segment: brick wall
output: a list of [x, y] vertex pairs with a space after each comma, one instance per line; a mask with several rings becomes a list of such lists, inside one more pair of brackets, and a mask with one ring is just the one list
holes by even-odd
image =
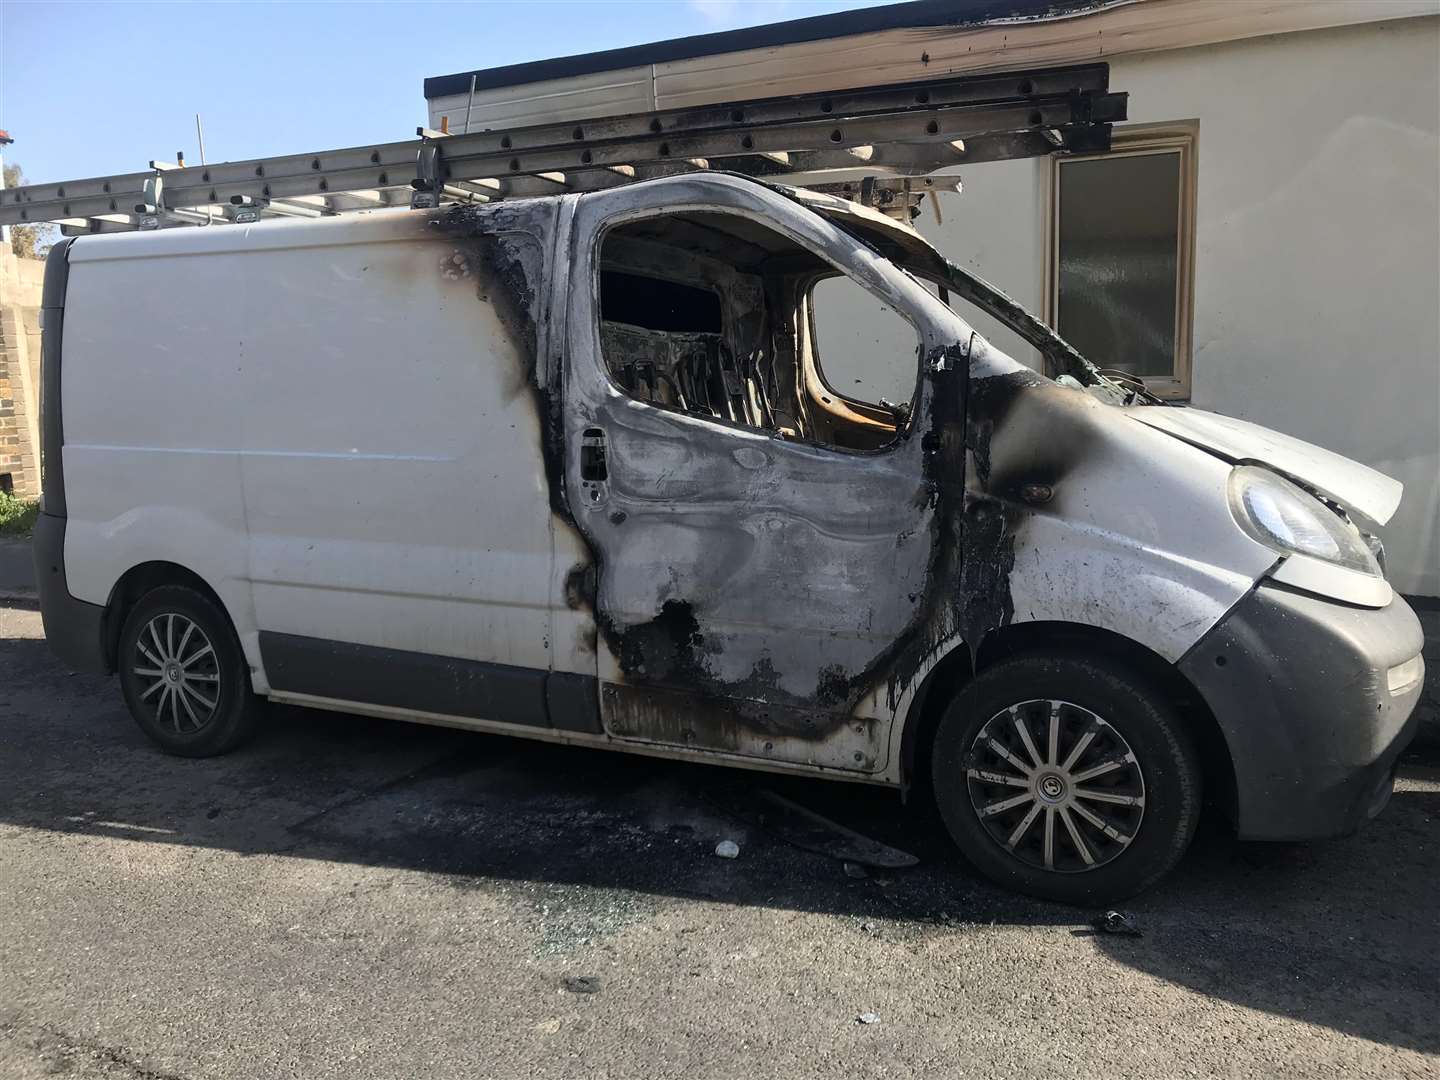
[[39, 496], [38, 442], [39, 438], [39, 369], [40, 347], [39, 310], [44, 263], [39, 260], [21, 260], [8, 251], [0, 251], [0, 484], [7, 484], [18, 495], [29, 497]]

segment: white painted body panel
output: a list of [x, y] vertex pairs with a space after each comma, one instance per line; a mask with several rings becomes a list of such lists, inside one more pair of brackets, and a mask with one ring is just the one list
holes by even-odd
[[[1013, 613], [1010, 624], [1065, 623], [1111, 632], [1141, 645], [1174, 664], [1216, 624], [1278, 560], [1276, 554], [1244, 534], [1228, 510], [1227, 496], [1229, 464], [1188, 444], [1129, 421], [1123, 409], [1101, 403], [1085, 393], [1044, 382], [1019, 399], [993, 437], [988, 451], [991, 461], [1027, 456], [1026, 441], [1072, 440], [1086, 447], [1063, 478], [1055, 483], [1053, 500], [1022, 513], [1014, 529], [1013, 566], [1008, 577]], [[968, 646], [958, 635], [940, 644], [907, 684], [895, 691], [877, 691], [862, 709], [890, 709], [897, 718], [906, 717], [926, 677], [951, 650]], [[987, 378], [1009, 378], [1026, 369], [1006, 354], [980, 341], [971, 357], [972, 390]], [[885, 770], [897, 782], [901, 781], [903, 723], [893, 724]]]
[[[1030, 380], [987, 436], [986, 456], [992, 469], [1044, 456], [1056, 438], [1075, 443], [1052, 503], [1040, 508], [1019, 505], [1009, 494], [976, 489], [975, 495], [1004, 506], [1015, 559], [1003, 585], [1013, 606], [1012, 623], [1062, 622], [1094, 627], [1129, 638], [1169, 661], [1179, 660], [1276, 562], [1276, 555], [1242, 532], [1226, 506], [1227, 464], [1211, 454], [1129, 420], [1124, 411], [1036, 377], [1015, 360], [976, 338], [969, 359], [972, 397], [987, 381]], [[795, 678], [813, 685], [815, 665], [844, 657], [857, 611], [868, 611], [863, 627], [885, 626], [888, 641], [908, 616], [903, 599], [937, 586], [893, 547], [881, 568], [860, 542], [838, 527], [806, 541], [806, 566], [791, 567], [784, 583], [775, 581], [774, 559], [752, 536], [767, 521], [761, 504], [739, 499], [731, 516], [710, 518], [711, 544], [727, 534], [723, 572], [696, 562], [663, 527], [652, 537], [631, 532], [602, 565], [622, 561], [623, 596], [599, 589], [621, 622], [653, 611], [668, 599], [694, 599], [705, 639], [726, 645], [708, 660], [717, 683], [735, 685], [743, 669], [773, 648], [781, 691], [787, 689], [783, 663], [796, 664]], [[861, 723], [826, 744], [756, 736], [754, 755], [829, 766], [863, 758], [862, 770], [898, 782], [903, 721], [925, 675], [947, 652], [968, 646], [960, 625], [953, 623], [928, 662], [914, 671], [889, 671], [852, 710]], [[738, 188], [750, 202], [740, 211], [731, 194], [712, 205], [763, 216], [858, 277], [871, 255], [844, 235], [812, 226], [794, 202], [730, 178], [715, 177], [706, 186]], [[864, 491], [861, 480], [889, 466], [884, 454], [859, 469], [845, 454], [813, 449], [813, 481], [784, 484], [788, 513], [820, 520]], [[575, 394], [602, 414], [619, 395], [603, 388], [599, 359], [583, 332], [593, 319], [583, 293], [572, 297], [570, 380], [596, 384]], [[914, 294], [894, 302], [921, 325], [926, 343], [971, 342], [970, 325], [904, 278], [893, 287]], [[616, 218], [643, 212], [660, 183], [581, 197], [577, 220], [593, 235], [601, 206]], [[711, 461], [750, 443], [774, 445], [770, 438], [678, 415], [665, 424], [711, 440]], [[862, 574], [886, 585], [891, 595], [859, 597], [831, 608], [821, 600], [832, 578]], [[704, 476], [703, 492], [719, 481], [707, 463], [674, 454], [664, 477]], [[612, 432], [612, 470], [625, 468], [615, 433], [625, 423], [612, 411], [607, 418], [566, 416], [572, 432], [595, 422]], [[748, 645], [735, 633], [730, 604], [743, 595], [752, 622]], [[707, 507], [693, 499], [671, 510], [677, 527]], [[619, 678], [613, 656], [601, 648], [598, 673], [603, 681]], [[804, 662], [806, 635], [824, 636], [829, 644], [809, 662]], [[585, 265], [584, 236], [566, 240], [575, 266]], [[672, 180], [677, 204], [697, 206], [695, 191]], [[883, 514], [892, 532], [908, 532], [915, 524], [890, 511]], [[796, 603], [808, 606], [812, 622], [794, 627]], [[794, 453], [802, 448], [781, 443], [761, 457]], [[624, 530], [634, 529], [639, 513], [629, 505]], [[979, 598], [961, 595], [959, 618]], [[979, 470], [973, 460], [967, 467], [966, 488]], [[686, 744], [705, 737], [687, 730]], [[960, 580], [939, 587], [959, 591]], [[808, 601], [789, 595], [807, 589]]]
[[[1440, 303], [1440, 191], [1434, 165], [1440, 157], [1440, 17], [1289, 34], [1143, 55], [1112, 55], [1110, 85], [1129, 92], [1129, 122], [1156, 125], [1198, 119], [1192, 399], [1197, 408], [1249, 421], [1336, 452], [1404, 484], [1404, 498], [1382, 531], [1390, 579], [1398, 593], [1440, 597]], [[1035, 159], [989, 163], [966, 170], [962, 196], [941, 195], [943, 225], [927, 210], [916, 223], [929, 242], [1043, 316], [1047, 309], [1050, 161]], [[981, 320], [976, 324], [998, 346], [1033, 365], [1039, 360], [1014, 337]], [[1274, 5], [1224, 4], [1252, 15]], [[1089, 356], [1103, 367], [1112, 358]]]
[[1384, 525], [1393, 515], [1403, 495], [1403, 485], [1375, 469], [1310, 443], [1252, 423], [1199, 409], [1143, 406], [1129, 410], [1134, 419], [1215, 453], [1233, 463], [1258, 462], [1284, 474], [1378, 525]]
[[[594, 554], [553, 506], [536, 390], [583, 386], [611, 427], [614, 468], [644, 463], [626, 455], [621, 423], [660, 424], [603, 382], [588, 310], [589, 255], [563, 214], [555, 240], [573, 279], [544, 281], [534, 311], [572, 309], [539, 331], [569, 337], [530, 368], [512, 329], [470, 273], [475, 251], [417, 214], [400, 210], [321, 221], [81, 240], [72, 248], [62, 374], [68, 519], [65, 560], [73, 595], [103, 605], [128, 568], [159, 559], [192, 569], [216, 590], [239, 631], [260, 693], [270, 690], [257, 638], [264, 631], [616, 680], [613, 649], [596, 647], [595, 613], [566, 600], [567, 576]], [[708, 510], [714, 535], [655, 504], [643, 541], [635, 503], [623, 542], [631, 570], [624, 602], [602, 575], [597, 596], [621, 615], [657, 596], [645, 573], [696, 607], [733, 656], [719, 656], [715, 686], [725, 687], [757, 658], [776, 657], [774, 686], [796, 704], [845, 643], [876, 631], [860, 659], [924, 626], [903, 668], [845, 667], [871, 680], [829, 742], [789, 743], [744, 730], [733, 745], [702, 748], [660, 738], [529, 728], [495, 717], [472, 718], [290, 693], [286, 700], [575, 742], [900, 783], [903, 724], [927, 674], [951, 651], [973, 646], [962, 629], [1063, 621], [1124, 636], [1174, 663], [1277, 562], [1237, 526], [1226, 505], [1228, 462], [1087, 395], [1049, 383], [972, 334], [969, 325], [871, 250], [782, 195], [730, 176], [666, 179], [565, 203], [592, 237], [609, 217], [671, 206], [706, 207], [707, 192], [729, 189], [714, 205], [767, 220], [909, 312], [932, 358], [965, 344], [971, 436], [948, 414], [950, 442], [966, 453], [964, 502], [914, 500], [922, 485], [921, 449], [862, 459], [683, 416], [664, 421], [679, 437], [698, 430], [750, 468], [791, 468], [791, 483]], [[974, 623], [971, 611], [996, 596], [962, 595], [966, 574], [900, 564], [882, 503], [898, 491], [937, 553], [947, 516], [987, 504], [1005, 515], [1004, 617]], [[834, 522], [833, 492], [855, 497], [860, 532], [809, 530], [787, 562], [781, 545], [734, 542], [752, 521]], [[827, 593], [800, 580], [770, 583], [776, 572], [895, 584], [888, 596], [857, 594], [818, 610], [830, 622], [808, 640], [797, 628], [798, 608]], [[727, 561], [720, 583], [749, 590], [734, 597], [684, 591], [709, 542]], [[678, 452], [671, 470], [678, 484], [742, 481]], [[1035, 479], [1035, 469], [1058, 469], [1052, 500], [1022, 505], [1013, 483]], [[562, 470], [576, 471], [575, 432], [591, 420], [566, 412]], [[958, 384], [941, 378], [921, 394], [917, 415]], [[948, 599], [916, 616], [922, 590]]]
[[551, 539], [537, 419], [523, 388], [514, 346], [447, 241], [419, 238], [417, 216], [405, 211], [324, 221], [81, 241], [74, 246], [65, 327], [65, 469], [71, 508], [65, 553], [76, 597], [103, 604], [122, 573], [142, 561], [169, 560], [192, 569], [216, 589], [232, 615], [262, 691], [267, 688], [255, 632], [266, 630], [536, 668], [546, 668]]
[[[1025, 524], [1011, 581], [1016, 623], [1036, 621], [1073, 623], [1107, 630], [1140, 643], [1170, 662], [1175, 662], [1240, 599], [1275, 560], [1275, 555], [1234, 529], [1207, 527], [1206, 514], [1222, 509], [1227, 469], [1217, 464], [1191, 463], [1193, 470], [1183, 494], [1196, 500], [1184, 511], [1175, 503], [1170, 508], [1193, 525], [1188, 545], [1173, 544], [1174, 520], [1153, 512], [1158, 508], [1117, 495], [1124, 485], [1118, 477], [1072, 476], [1070, 498], [1078, 494], [1099, 511], [1085, 516], [1036, 515]], [[1107, 501], [1119, 498], [1112, 514]], [[1136, 473], [1158, 471], [1152, 466]]]
[[[1067, 622], [1107, 630], [1136, 641], [1171, 663], [1179, 660], [1278, 560], [1274, 552], [1245, 535], [1229, 511], [1227, 496], [1228, 463], [1148, 428], [1133, 431], [1123, 411], [1080, 392], [1045, 383], [1019, 407], [1034, 412], [1029, 424], [1007, 424], [991, 446], [992, 457], [1013, 451], [1002, 442], [1046, 429], [1052, 414], [1068, 413], [1085, 436], [1087, 450], [1055, 488], [1055, 499], [1025, 517], [1018, 529], [1011, 585], [1015, 622]], [[1022, 368], [1010, 357], [989, 348], [971, 367]]]

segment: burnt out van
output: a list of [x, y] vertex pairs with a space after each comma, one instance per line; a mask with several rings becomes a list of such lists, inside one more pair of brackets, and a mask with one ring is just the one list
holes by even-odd
[[[1398, 506], [1401, 485], [1357, 463], [1251, 424], [1164, 403], [1102, 372], [1011, 301], [938, 253], [908, 226], [853, 203], [704, 171], [585, 193], [444, 208], [384, 210], [317, 219], [81, 237], [51, 251], [44, 296], [44, 508], [35, 538], [46, 636], [73, 668], [114, 674], [135, 721], [167, 752], [196, 757], [228, 751], [252, 734], [264, 701], [931, 792], [960, 851], [988, 877], [1024, 892], [1070, 901], [1111, 899], [1149, 886], [1180, 859], [1208, 797], [1246, 838], [1292, 840], [1346, 833], [1384, 806], [1422, 682], [1421, 627], [1385, 579], [1377, 532]], [[976, 310], [1001, 320], [1045, 356], [1044, 375], [997, 351], [966, 320]]]

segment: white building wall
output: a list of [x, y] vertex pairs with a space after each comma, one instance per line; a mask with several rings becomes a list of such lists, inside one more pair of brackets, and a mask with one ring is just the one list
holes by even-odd
[[[1111, 58], [1111, 86], [1129, 92], [1131, 121], [1149, 123], [1199, 118], [1193, 374], [1193, 404], [1266, 425], [1336, 450], [1396, 477], [1406, 485], [1405, 499], [1385, 534], [1393, 583], [1403, 592], [1440, 596], [1440, 18], [1425, 18], [1243, 40], [1221, 45]], [[965, 192], [942, 197], [944, 225], [927, 209], [919, 227], [951, 257], [973, 268], [1038, 312], [1043, 302], [1048, 162], [1026, 161], [977, 165], [964, 173]], [[1022, 359], [1030, 354], [1006, 334], [996, 334], [997, 343]]]

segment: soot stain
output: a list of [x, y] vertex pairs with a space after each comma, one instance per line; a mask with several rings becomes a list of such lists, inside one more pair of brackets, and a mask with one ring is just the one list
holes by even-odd
[[[930, 554], [922, 588], [912, 597], [916, 608], [905, 629], [859, 671], [836, 664], [820, 667], [812, 695], [795, 695], [781, 689], [768, 656], [755, 664], [747, 678], [724, 683], [715, 676], [707, 662], [720, 648], [705, 640], [700, 613], [687, 601], [668, 599], [653, 619], [623, 628], [610, 627], [605, 636], [619, 640], [623, 672], [635, 683], [685, 686], [703, 699], [727, 704], [739, 722], [766, 733], [779, 729], [820, 740], [845, 726], [861, 700], [884, 682], [892, 708], [930, 654], [958, 635], [975, 649], [986, 634], [1007, 624], [1014, 615], [1009, 579], [1014, 567], [1015, 519], [1027, 510], [983, 493], [992, 477], [989, 449], [993, 432], [1006, 423], [1016, 399], [1043, 378], [1028, 372], [974, 383], [980, 392], [969, 395], [968, 349], [959, 343], [932, 352], [927, 358], [933, 383], [924, 425], [912, 427], [901, 437], [922, 439], [922, 503], [929, 511]], [[979, 493], [967, 490], [967, 455], [985, 462], [974, 467]]]
[[596, 571], [593, 563], [581, 563], [573, 566], [567, 574], [564, 584], [564, 595], [567, 607], [573, 610], [593, 610], [596, 600]]
[[[1054, 484], [1066, 472], [1065, 448], [1037, 429], [1030, 443], [1053, 448], [1034, 460], [1000, 459], [992, 452], [997, 433], [1006, 429], [1017, 402], [1047, 380], [1029, 371], [972, 380], [968, 373], [968, 346], [957, 343], [927, 355], [933, 385], [924, 426], [913, 425], [900, 437], [922, 439], [922, 504], [929, 512], [930, 552], [922, 588], [913, 596], [915, 611], [904, 631], [858, 672], [833, 663], [819, 669], [811, 696], [785, 692], [770, 656], [759, 656], [745, 678], [725, 682], [711, 668], [722, 646], [703, 630], [703, 611], [682, 596], [666, 598], [653, 618], [625, 625], [600, 608], [598, 597], [604, 570], [604, 551], [576, 520], [567, 503], [564, 463], [564, 398], [558, 369], [551, 380], [540, 379], [539, 326], [544, 319], [542, 239], [554, 221], [537, 220], [537, 210], [522, 204], [491, 208], [455, 207], [432, 223], [461, 243], [472, 261], [479, 299], [490, 304], [520, 347], [520, 374], [533, 394], [542, 429], [542, 450], [552, 512], [574, 529], [589, 553], [589, 562], [573, 567], [565, 582], [565, 600], [572, 609], [589, 611], [627, 681], [641, 687], [682, 688], [687, 696], [662, 712], [680, 724], [682, 707], [694, 723], [823, 739], [845, 725], [861, 699], [884, 683], [891, 708], [933, 652], [958, 634], [974, 652], [986, 635], [1010, 622], [1015, 612], [1010, 588], [1017, 530], [1030, 509], [1016, 503], [1016, 494], [1025, 483]], [[897, 533], [897, 544], [910, 540], [915, 528]]]
[[[604, 551], [578, 523], [569, 506], [565, 483], [563, 381], [555, 371], [554, 385], [544, 386], [540, 377], [537, 324], [542, 320], [543, 268], [539, 238], [545, 230], [524, 206], [454, 207], [431, 224], [464, 246], [476, 278], [478, 300], [492, 305], [501, 321], [522, 346], [521, 375], [532, 391], [542, 429], [542, 451], [552, 512], [572, 528], [587, 550], [590, 562], [572, 567], [565, 580], [564, 593], [567, 607], [591, 612], [597, 635], [604, 638], [627, 680], [650, 686], [679, 685], [693, 693], [698, 716], [733, 709], [739, 722], [774, 728], [773, 711], [756, 701], [750, 709], [730, 695], [745, 693], [745, 684], [727, 685], [713, 674], [708, 663], [718, 646], [707, 643], [694, 608], [688, 600], [667, 598], [653, 619], [626, 625], [617, 620], [598, 603], [599, 584], [604, 572]], [[757, 689], [774, 692], [777, 679], [758, 664], [751, 680]], [[808, 731], [813, 720], [799, 725]]]
[[429, 221], [431, 228], [452, 238], [464, 251], [476, 281], [477, 300], [490, 305], [517, 345], [517, 393], [529, 389], [541, 429], [541, 448], [551, 511], [575, 528], [565, 494], [564, 461], [563, 397], [560, 386], [541, 379], [540, 327], [548, 315], [544, 301], [544, 239], [552, 234], [559, 206], [539, 201], [493, 206], [457, 205]]
[[628, 626], [619, 633], [619, 660], [622, 672], [628, 677], [668, 684], [701, 684], [712, 678], [704, 653], [705, 639], [690, 601], [667, 598], [656, 616], [645, 622]]

